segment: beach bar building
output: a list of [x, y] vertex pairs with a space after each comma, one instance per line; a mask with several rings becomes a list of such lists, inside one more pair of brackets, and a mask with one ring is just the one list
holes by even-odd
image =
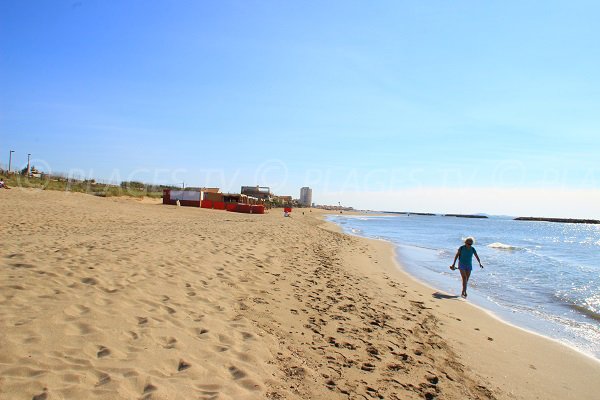
[[211, 209], [232, 211], [239, 212], [264, 214], [264, 200], [243, 194], [222, 193], [216, 188], [201, 188], [203, 189], [183, 190], [177, 190], [167, 189], [163, 190], [163, 204], [176, 205], [178, 201], [181, 206], [199, 207]]
[[181, 190], [163, 189], [163, 204], [167, 204], [176, 205], [178, 201], [181, 206], [201, 207], [201, 201], [203, 200], [205, 192], [201, 190]]

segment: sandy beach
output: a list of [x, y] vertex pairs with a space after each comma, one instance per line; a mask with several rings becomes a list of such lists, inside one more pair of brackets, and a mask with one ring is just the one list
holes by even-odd
[[594, 399], [600, 392], [600, 363], [556, 342], [511, 326], [462, 300], [434, 290], [410, 278], [395, 262], [391, 244], [344, 235], [323, 219], [323, 211], [294, 210], [292, 218], [284, 218], [278, 209], [261, 216], [165, 205], [153, 200], [96, 197], [83, 194], [14, 188], [0, 192], [0, 378], [0, 399], [444, 399]]

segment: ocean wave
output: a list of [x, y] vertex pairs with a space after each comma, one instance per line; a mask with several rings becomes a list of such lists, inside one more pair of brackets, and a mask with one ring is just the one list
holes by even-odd
[[387, 216], [380, 216], [378, 215], [372, 216], [358, 215], [360, 216], [352, 215], [348, 215], [343, 217], [343, 218], [363, 221], [375, 220], [386, 219], [394, 218], [395, 217]]
[[487, 247], [492, 248], [504, 250], [520, 250], [521, 248], [519, 247], [501, 243], [500, 242], [497, 242], [489, 244], [488, 243]]
[[582, 305], [572, 303], [567, 305], [574, 310], [596, 321], [600, 321], [600, 314]]
[[573, 310], [578, 312], [596, 321], [600, 321], [600, 294], [595, 293], [585, 297], [587, 295], [577, 296], [580, 298], [573, 298], [569, 295], [574, 291], [565, 292], [567, 291], [562, 291], [554, 294], [554, 296], [559, 302]]

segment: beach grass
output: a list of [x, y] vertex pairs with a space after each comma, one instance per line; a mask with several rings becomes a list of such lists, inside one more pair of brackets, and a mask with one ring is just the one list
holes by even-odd
[[96, 182], [95, 180], [76, 180], [58, 177], [47, 176], [39, 177], [28, 177], [16, 174], [5, 176], [5, 181], [8, 186], [12, 188], [20, 187], [25, 188], [83, 193], [103, 197], [112, 197], [125, 196], [138, 198], [145, 197], [158, 198], [162, 197], [162, 187], [149, 185], [137, 182], [124, 182], [120, 185], [114, 185]]

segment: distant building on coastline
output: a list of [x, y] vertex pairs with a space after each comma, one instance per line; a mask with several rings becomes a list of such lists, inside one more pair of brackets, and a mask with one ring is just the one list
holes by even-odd
[[300, 190], [300, 204], [304, 206], [309, 207], [312, 205], [312, 189], [308, 187], [302, 187]]

